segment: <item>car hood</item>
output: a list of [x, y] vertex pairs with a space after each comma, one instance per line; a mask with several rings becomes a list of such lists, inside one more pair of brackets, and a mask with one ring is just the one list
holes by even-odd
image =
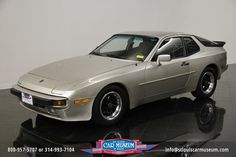
[[81, 83], [89, 79], [104, 73], [130, 65], [137, 63], [134, 61], [124, 60], [92, 55], [87, 55], [85, 56], [81, 56], [63, 60], [48, 64], [38, 68], [34, 69], [24, 76], [20, 78], [19, 83], [24, 87], [29, 88], [36, 91], [40, 90], [41, 92], [48, 93], [55, 88], [59, 88], [63, 86], [67, 85], [67, 90], [76, 84]]
[[94, 76], [105, 73], [106, 72], [129, 65], [135, 63], [132, 61], [123, 60], [117, 59], [113, 59], [108, 57], [104, 57], [91, 55], [87, 55], [85, 56], [81, 56], [64, 60], [52, 63], [38, 68], [31, 71], [30, 70], [30, 74], [32, 74], [43, 77], [48, 79], [60, 81], [71, 82], [77, 81], [81, 82], [86, 80]]

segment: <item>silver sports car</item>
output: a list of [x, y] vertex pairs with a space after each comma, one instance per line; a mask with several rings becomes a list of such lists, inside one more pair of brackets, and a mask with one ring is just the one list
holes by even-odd
[[218, 41], [210, 41], [195, 35], [170, 32], [127, 32], [116, 34], [103, 43], [89, 54], [56, 62], [37, 68], [22, 76], [16, 85], [11, 89], [11, 93], [19, 97], [21, 105], [39, 114], [52, 118], [64, 121], [86, 121], [92, 119], [95, 123], [105, 125], [113, 124], [120, 120], [128, 109], [132, 109], [142, 104], [169, 97], [180, 93], [191, 92], [196, 97], [204, 98], [209, 97], [214, 93], [218, 79], [220, 79], [222, 73], [227, 69], [226, 52], [223, 47], [226, 42]]

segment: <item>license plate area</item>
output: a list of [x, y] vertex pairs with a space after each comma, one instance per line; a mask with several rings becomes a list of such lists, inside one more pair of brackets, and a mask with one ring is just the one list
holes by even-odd
[[27, 104], [33, 105], [33, 99], [32, 95], [21, 92], [23, 93], [21, 93], [22, 101], [23, 102]]

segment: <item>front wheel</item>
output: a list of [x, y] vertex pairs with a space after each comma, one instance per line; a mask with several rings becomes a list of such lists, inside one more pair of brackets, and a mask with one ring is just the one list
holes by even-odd
[[119, 121], [123, 116], [125, 112], [128, 105], [128, 98], [126, 93], [123, 88], [122, 88], [118, 86], [113, 85], [106, 87], [100, 91], [96, 98], [95, 99], [93, 106], [93, 112], [92, 119], [96, 124], [103, 125], [111, 125]]
[[202, 73], [199, 80], [197, 87], [197, 89], [196, 90], [192, 92], [192, 95], [199, 98], [206, 98], [210, 97], [214, 93], [217, 83], [217, 77], [215, 69], [211, 68], [212, 67], [207, 67]]

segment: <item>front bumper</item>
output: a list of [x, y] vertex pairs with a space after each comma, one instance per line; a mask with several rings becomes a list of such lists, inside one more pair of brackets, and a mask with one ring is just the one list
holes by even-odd
[[[89, 104], [83, 105], [73, 105], [71, 100], [68, 98], [50, 95], [45, 94], [33, 91], [22, 87], [18, 85], [16, 85], [11, 88], [11, 93], [19, 98], [20, 102], [21, 105], [29, 110], [30, 110], [41, 115], [51, 118], [63, 121], [86, 121], [91, 119], [91, 113], [93, 101]], [[26, 93], [32, 95], [33, 99], [33, 105], [28, 104], [21, 101], [21, 92]], [[65, 100], [66, 102], [66, 106], [62, 108], [58, 108], [54, 107], [52, 102], [56, 100]]]

